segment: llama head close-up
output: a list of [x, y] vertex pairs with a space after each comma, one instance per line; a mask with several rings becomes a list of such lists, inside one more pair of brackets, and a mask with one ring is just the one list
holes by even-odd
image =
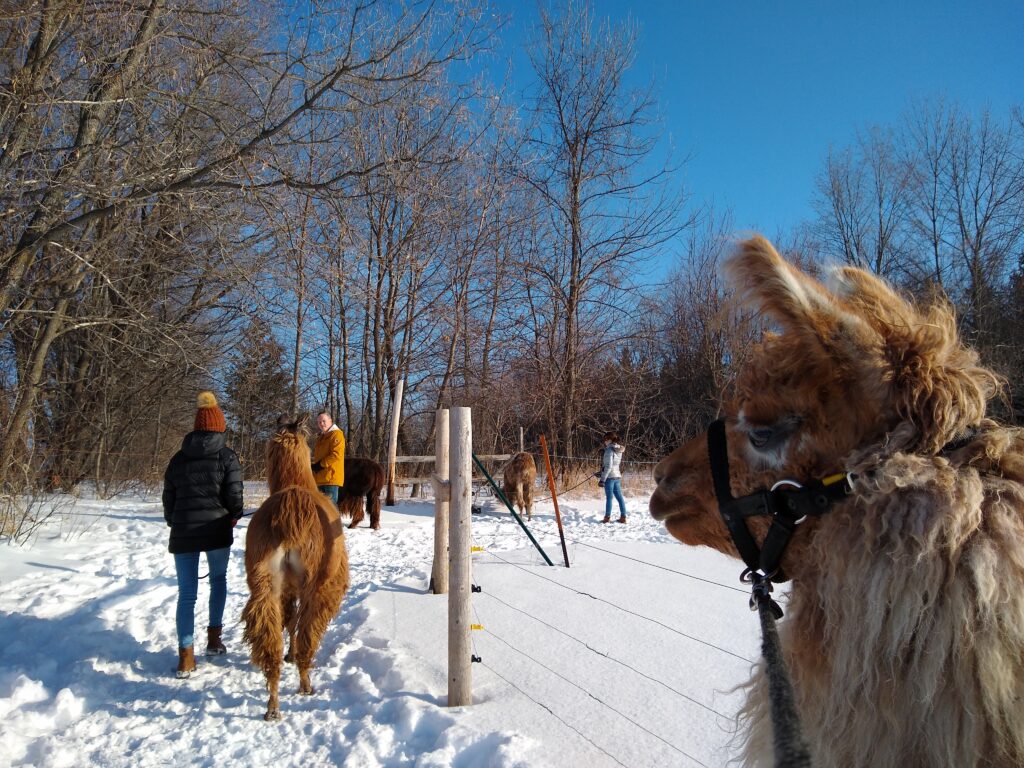
[[[726, 266], [743, 302], [774, 325], [742, 363], [729, 398], [723, 404], [732, 493], [738, 497], [785, 479], [801, 482], [847, 472], [870, 450], [918, 450], [935, 452], [978, 423], [984, 415], [987, 401], [999, 391], [998, 377], [978, 365], [976, 354], [960, 343], [952, 313], [942, 301], [926, 309], [917, 308], [876, 277], [852, 266], [834, 270], [825, 284], [783, 260], [767, 240], [757, 237], [744, 243]], [[679, 540], [737, 555], [717, 507], [705, 435], [699, 435], [662, 460], [654, 470], [658, 485], [650, 501], [651, 513]], [[818, 521], [811, 519], [795, 535], [786, 560], [794, 560]], [[749, 520], [756, 539], [764, 538], [768, 520]]]

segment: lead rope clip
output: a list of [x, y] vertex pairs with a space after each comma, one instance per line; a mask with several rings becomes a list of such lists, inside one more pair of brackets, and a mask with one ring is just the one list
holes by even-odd
[[771, 597], [773, 586], [771, 579], [775, 572], [766, 575], [749, 568], [741, 574], [740, 582], [751, 584], [751, 594], [749, 605], [751, 611], [757, 611], [761, 605], [766, 605], [776, 620], [780, 619], [783, 615], [783, 611], [776, 601]]

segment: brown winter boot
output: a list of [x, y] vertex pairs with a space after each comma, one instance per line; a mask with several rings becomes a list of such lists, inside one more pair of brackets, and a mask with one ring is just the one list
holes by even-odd
[[176, 673], [176, 677], [180, 679], [187, 679], [197, 668], [194, 656], [194, 651], [192, 646], [188, 647], [179, 647], [179, 661]]
[[620, 516], [616, 522], [624, 524], [628, 521], [627, 520], [626, 516]]
[[208, 639], [205, 655], [208, 656], [222, 655], [226, 654], [226, 648], [223, 644], [221, 638], [222, 626], [210, 626], [207, 631]]
[[604, 523], [609, 523], [610, 521], [610, 517], [608, 516], [606, 516], [599, 522]]

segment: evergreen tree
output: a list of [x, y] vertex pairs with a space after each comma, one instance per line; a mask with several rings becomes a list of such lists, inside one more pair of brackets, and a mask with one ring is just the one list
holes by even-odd
[[236, 451], [240, 457], [248, 477], [259, 477], [263, 475], [264, 445], [275, 427], [277, 417], [288, 409], [291, 397], [290, 375], [285, 364], [283, 346], [273, 337], [268, 322], [254, 317], [243, 331], [238, 345], [229, 356], [229, 371], [226, 386], [227, 401], [225, 409], [229, 415], [229, 436]]

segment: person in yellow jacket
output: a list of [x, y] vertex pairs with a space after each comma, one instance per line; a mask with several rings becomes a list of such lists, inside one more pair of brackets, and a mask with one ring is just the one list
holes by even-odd
[[344, 468], [345, 438], [343, 432], [333, 421], [331, 414], [327, 412], [321, 412], [316, 419], [320, 434], [317, 438], [311, 458], [314, 478], [319, 490], [336, 504], [339, 500], [339, 488], [344, 485]]

